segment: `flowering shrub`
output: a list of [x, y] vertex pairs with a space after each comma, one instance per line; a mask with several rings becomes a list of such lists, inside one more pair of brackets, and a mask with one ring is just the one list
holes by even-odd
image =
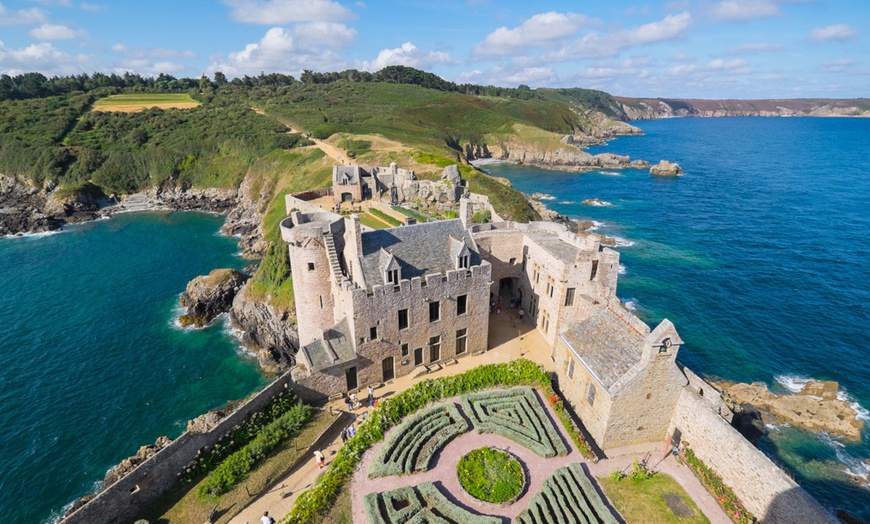
[[682, 454], [685, 463], [689, 466], [704, 485], [714, 496], [729, 517], [738, 524], [752, 524], [758, 521], [743, 505], [732, 489], [723, 482], [720, 476], [696, 456], [690, 448], [685, 448]]

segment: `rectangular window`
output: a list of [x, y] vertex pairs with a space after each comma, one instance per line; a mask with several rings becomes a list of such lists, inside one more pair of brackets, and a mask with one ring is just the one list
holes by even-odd
[[399, 309], [398, 312], [398, 326], [399, 330], [407, 329], [409, 326], [409, 322], [408, 309]]
[[459, 257], [459, 262], [458, 267], [461, 269], [467, 269], [469, 266], [469, 257], [470, 256], [467, 255]]
[[575, 289], [576, 288], [568, 288], [567, 291], [565, 303], [565, 306], [573, 306], [574, 301]]
[[567, 373], [567, 377], [570, 379], [574, 378], [573, 377], [575, 367], [575, 363], [572, 358], [569, 362], [568, 370]]
[[456, 331], [456, 354], [459, 355], [465, 353], [466, 349], [467, 335], [467, 328], [463, 328]]
[[405, 343], [401, 344], [401, 356], [406, 358], [409, 354], [409, 347], [408, 343]]
[[535, 269], [534, 274], [534, 280], [536, 284], [540, 282], [539, 281], [540, 274], [537, 269]]
[[598, 267], [598, 262], [599, 261], [596, 260], [592, 261], [592, 266], [590, 280], [594, 280], [596, 278]]
[[386, 272], [387, 274], [387, 283], [390, 284], [399, 284], [399, 275], [398, 277], [399, 271], [397, 270], [391, 270]]
[[370, 340], [377, 340], [378, 336], [378, 330], [377, 326], [374, 326], [370, 328]]
[[429, 316], [430, 322], [435, 322], [440, 320], [440, 301], [434, 301], [429, 303]]
[[516, 262], [516, 258], [510, 258], [509, 263], [510, 265], [514, 265]]
[[467, 295], [461, 295], [457, 297], [457, 315], [462, 315], [466, 314], [467, 310]]
[[595, 388], [593, 384], [590, 384], [587, 396], [587, 401], [590, 406], [594, 404], [595, 398]]
[[549, 330], [549, 317], [548, 312], [544, 311], [542, 316], [543, 316], [542, 326], [545, 334], [548, 334]]
[[525, 272], [526, 270], [526, 262], [527, 260], [524, 254], [522, 261], [522, 271]]
[[312, 262], [308, 262], [307, 265], [308, 271], [314, 271], [315, 269], [315, 264]]
[[429, 341], [430, 357], [430, 362], [437, 362], [440, 358], [440, 354], [441, 336], [436, 336], [434, 337], [430, 337]]

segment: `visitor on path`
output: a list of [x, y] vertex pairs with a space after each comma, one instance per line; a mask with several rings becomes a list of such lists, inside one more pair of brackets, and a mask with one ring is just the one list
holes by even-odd
[[521, 307], [519, 310], [519, 318], [522, 319], [523, 319], [524, 315], [524, 311]]
[[347, 429], [345, 428], [344, 427], [340, 433], [340, 437], [342, 442], [342, 444], [346, 443], [348, 436]]
[[345, 393], [343, 395], [344, 401], [347, 405], [348, 411], [352, 411], [353, 410], [353, 406], [351, 398]]
[[325, 461], [324, 456], [321, 451], [317, 450], [314, 453], [314, 455], [316, 460], [316, 464], [319, 468], [323, 468], [325, 464]]
[[347, 431], [349, 439], [355, 436], [356, 432], [355, 426], [352, 424], [348, 429]]
[[370, 384], [367, 388], [368, 397], [368, 401], [370, 406], [370, 408], [374, 401], [374, 390], [373, 388]]
[[267, 511], [266, 510], [260, 520], [261, 524], [275, 524], [275, 520], [273, 517], [269, 516], [269, 512]]

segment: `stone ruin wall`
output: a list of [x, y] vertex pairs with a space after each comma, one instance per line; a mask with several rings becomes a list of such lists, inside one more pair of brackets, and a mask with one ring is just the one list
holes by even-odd
[[711, 402], [712, 395], [700, 396], [696, 387], [687, 387], [682, 390], [667, 433], [672, 435], [676, 428], [680, 433], [680, 442], [693, 450], [696, 456], [720, 475], [725, 484], [731, 488], [749, 511], [766, 524], [835, 524], [837, 520], [761, 451], [748, 441], [719, 414], [715, 399]]
[[198, 450], [215, 445], [222, 436], [253, 413], [261, 410], [279, 393], [287, 390], [291, 377], [288, 371], [266, 387], [220, 422], [207, 433], [197, 433], [185, 432], [164, 448], [115, 483], [99, 493], [96, 497], [61, 521], [59, 524], [127, 524], [179, 482], [177, 475], [194, 459]]

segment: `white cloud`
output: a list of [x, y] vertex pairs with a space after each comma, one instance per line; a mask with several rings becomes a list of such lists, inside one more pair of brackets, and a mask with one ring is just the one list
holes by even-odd
[[354, 41], [357, 34], [355, 30], [344, 25], [344, 24], [325, 22], [311, 22], [313, 23], [299, 24], [293, 27], [292, 32], [295, 38], [302, 40], [308, 44], [314, 46], [323, 46], [334, 49], [344, 49], [351, 45]]
[[474, 53], [480, 55], [505, 55], [526, 47], [551, 45], [569, 37], [576, 35], [583, 26], [591, 21], [584, 15], [572, 13], [559, 13], [551, 11], [546, 13], [536, 14], [517, 27], [512, 29], [505, 27], [500, 27], [486, 37], [484, 41], [475, 47]]
[[87, 2], [82, 2], [79, 4], [79, 8], [85, 11], [94, 12], [98, 12], [103, 10], [107, 8], [107, 6], [100, 4], [95, 4]]
[[855, 61], [851, 59], [843, 58], [827, 62], [822, 65], [822, 70], [826, 72], [842, 72], [852, 67], [855, 63]]
[[46, 13], [41, 9], [37, 8], [10, 10], [0, 3], [0, 26], [25, 25], [40, 23], [46, 20]]
[[128, 47], [120, 42], [111, 47], [111, 50], [132, 59], [155, 58], [196, 58], [197, 56], [193, 51], [187, 50], [182, 51], [169, 49], [155, 48]]
[[47, 75], [63, 75], [76, 74], [86, 70], [94, 70], [90, 56], [81, 54], [77, 55], [70, 55], [56, 48], [50, 42], [43, 42], [16, 49], [6, 47], [4, 43], [0, 40], [0, 73], [16, 75], [26, 72], [37, 71]]
[[729, 51], [728, 54], [733, 55], [767, 52], [774, 52], [783, 51], [784, 47], [777, 44], [754, 43], [752, 44], [747, 44], [741, 45]]
[[28, 0], [42, 5], [51, 7], [56, 6], [60, 6], [67, 7], [71, 6], [71, 0]]
[[439, 51], [433, 51], [427, 52], [416, 47], [410, 42], [404, 42], [400, 48], [386, 49], [381, 50], [375, 60], [359, 62], [358, 64], [361, 69], [372, 71], [377, 71], [389, 65], [403, 65], [423, 69], [427, 69], [436, 64], [454, 64], [458, 62], [447, 53]]
[[838, 24], [820, 28], [815, 28], [812, 32], [809, 38], [814, 41], [845, 40], [853, 38], [857, 36], [857, 31], [851, 27], [845, 24]]
[[183, 72], [188, 68], [184, 65], [167, 61], [158, 61], [154, 62], [144, 59], [135, 59], [125, 60], [117, 64], [114, 68], [115, 72], [121, 74], [128, 72], [135, 73], [146, 76], [155, 76], [161, 74], [177, 75], [179, 73]]
[[[243, 50], [230, 53], [226, 57], [212, 63], [208, 68], [208, 72], [221, 71], [229, 76], [256, 75], [263, 71], [297, 75], [306, 69], [318, 71], [338, 71], [346, 67], [346, 62], [332, 50], [316, 46], [295, 34], [293, 29], [274, 27], [269, 29], [259, 42], [246, 45]], [[311, 28], [303, 28], [303, 31]]]
[[715, 5], [711, 10], [712, 16], [717, 19], [727, 21], [741, 22], [755, 19], [772, 17], [780, 14], [778, 5], [773, 0], [725, 0]]
[[726, 61], [720, 58], [717, 58], [710, 61], [707, 65], [707, 69], [712, 70], [733, 70], [742, 68], [747, 65], [747, 61], [740, 59], [735, 59]]
[[546, 53], [537, 59], [548, 61], [555, 61], [574, 60], [580, 58], [599, 58], [616, 56], [624, 50], [636, 46], [682, 38], [692, 21], [691, 15], [687, 12], [674, 15], [669, 15], [661, 20], [630, 29], [602, 35], [591, 33], [554, 53]]
[[526, 84], [535, 87], [554, 85], [559, 82], [559, 76], [554, 70], [548, 67], [515, 67], [495, 66], [484, 71], [476, 70], [460, 73], [455, 80], [459, 83], [469, 83], [515, 87], [520, 84]]
[[56, 24], [43, 24], [35, 28], [31, 29], [28, 33], [31, 37], [40, 40], [66, 40], [86, 36], [87, 32], [83, 30], [74, 30], [64, 25]]
[[280, 25], [292, 22], [304, 22], [319, 21], [334, 22], [348, 20], [351, 16], [351, 12], [339, 3], [328, 0], [223, 0], [231, 9], [231, 17], [238, 22], [268, 25]]

